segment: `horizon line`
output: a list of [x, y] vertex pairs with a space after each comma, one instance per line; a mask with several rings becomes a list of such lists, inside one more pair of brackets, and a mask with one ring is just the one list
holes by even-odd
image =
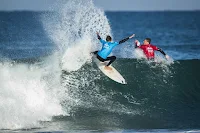
[[[182, 12], [187, 11], [189, 12], [192, 11], [190, 12], [195, 11], [200, 11], [200, 9], [183, 10], [178, 9], [180, 10], [169, 9], [165, 9], [167, 10], [102, 10], [105, 12], [171, 12], [169, 11], [174, 12]], [[19, 9], [15, 9], [13, 10], [0, 10], [0, 12], [58, 12], [55, 10], [31, 10], [25, 9], [23, 10]]]

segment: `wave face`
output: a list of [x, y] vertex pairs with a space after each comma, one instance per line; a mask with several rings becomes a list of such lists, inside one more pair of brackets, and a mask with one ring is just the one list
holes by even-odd
[[[113, 65], [124, 77], [128, 83], [127, 85], [121, 85], [109, 79], [98, 70], [95, 64], [88, 64], [83, 67], [77, 72], [70, 73], [63, 72], [63, 78], [67, 75], [76, 82], [69, 82], [65, 85], [70, 87], [68, 93], [76, 98], [76, 106], [73, 107], [71, 114], [77, 123], [83, 126], [90, 127], [89, 129], [100, 128], [108, 128], [139, 129], [153, 129], [157, 128], [162, 129], [195, 129], [200, 127], [200, 123], [199, 114], [200, 108], [199, 104], [200, 100], [199, 96], [200, 90], [200, 76], [199, 74], [200, 60], [188, 60], [176, 61], [172, 64], [161, 64], [149, 63], [145, 61], [132, 59], [118, 59]], [[68, 118], [63, 118], [67, 121], [71, 119]], [[66, 82], [66, 78], [62, 79]], [[94, 123], [90, 122], [94, 120]]]

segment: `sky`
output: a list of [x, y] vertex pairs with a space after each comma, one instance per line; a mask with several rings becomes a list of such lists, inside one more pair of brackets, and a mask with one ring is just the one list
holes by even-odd
[[[200, 10], [200, 0], [93, 0], [95, 5], [106, 11], [153, 11], [160, 10], [158, 11], [171, 10]], [[56, 0], [0, 0], [0, 10], [6, 11], [21, 10], [27, 10], [42, 11], [51, 9], [48, 7], [52, 7], [57, 4]]]

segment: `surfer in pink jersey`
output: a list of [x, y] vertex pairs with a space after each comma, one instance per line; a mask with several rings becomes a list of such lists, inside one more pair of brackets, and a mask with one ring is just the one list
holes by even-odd
[[143, 42], [143, 43], [141, 46], [140, 43], [138, 40], [135, 40], [135, 48], [139, 48], [143, 50], [143, 52], [148, 60], [154, 60], [155, 56], [155, 55], [154, 51], [158, 51], [164, 55], [166, 59], [169, 59], [169, 56], [161, 49], [156, 46], [152, 45], [151, 43], [151, 39], [150, 38], [146, 38]]

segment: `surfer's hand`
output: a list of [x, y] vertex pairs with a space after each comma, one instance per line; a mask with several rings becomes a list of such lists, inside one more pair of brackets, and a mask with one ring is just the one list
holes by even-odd
[[135, 40], [135, 48], [139, 47], [140, 46], [140, 42], [137, 40]]
[[167, 55], [165, 55], [165, 57], [168, 61], [170, 57]]
[[130, 36], [129, 39], [133, 38], [134, 36], [135, 38], [135, 34], [134, 34]]
[[139, 44], [140, 42], [137, 40], [135, 40], [135, 44]]

